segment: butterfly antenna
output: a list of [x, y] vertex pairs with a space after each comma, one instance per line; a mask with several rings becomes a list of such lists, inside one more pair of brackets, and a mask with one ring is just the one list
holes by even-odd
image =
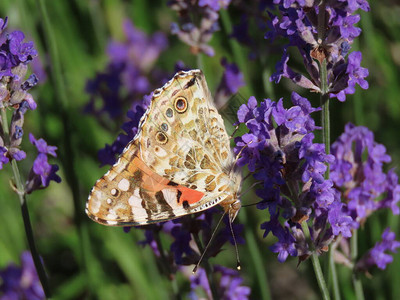
[[201, 255], [199, 260], [193, 270], [193, 274], [196, 273], [197, 270], [204, 257], [204, 256], [212, 241], [221, 222], [222, 222], [224, 215], [225, 217], [226, 212], [227, 211], [225, 211], [219, 220], [216, 226], [216, 227], [212, 233], [212, 234], [209, 241], [208, 242]]
[[242, 193], [237, 197], [239, 198], [245, 195], [246, 194], [253, 188], [257, 185], [262, 183], [262, 181], [258, 181], [254, 183], [244, 192]]
[[240, 270], [241, 268], [240, 260], [239, 257], [239, 253], [237, 244], [235, 236], [233, 229], [232, 222], [231, 218], [229, 218], [229, 223], [231, 232], [234, 242], [235, 249], [237, 261], [237, 270]]
[[236, 125], [234, 130], [230, 136], [230, 139], [232, 139], [237, 131], [238, 131], [239, 127], [239, 125]]

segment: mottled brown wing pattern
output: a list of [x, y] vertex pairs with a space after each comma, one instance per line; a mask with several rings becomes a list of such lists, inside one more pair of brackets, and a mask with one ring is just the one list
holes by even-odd
[[[204, 77], [200, 69], [186, 72], [180, 72], [161, 88], [154, 91], [150, 106], [140, 121], [138, 134], [128, 145], [116, 163], [102, 178], [98, 180], [90, 193], [86, 207], [86, 212], [94, 221], [107, 225], [121, 226], [140, 225], [168, 220], [206, 209], [219, 203], [230, 213], [232, 221], [241, 205], [236, 198], [240, 185], [240, 174], [231, 172], [234, 159], [229, 146], [229, 139], [222, 119], [214, 105]], [[230, 206], [237, 201], [234, 209]]]
[[[232, 166], [233, 158], [229, 145], [229, 138], [227, 134], [221, 117], [212, 103], [212, 99], [202, 72], [197, 70], [190, 73], [185, 73], [177, 77], [160, 92], [155, 94], [146, 119], [137, 138], [140, 144], [140, 154], [149, 167], [159, 174], [179, 184], [208, 193], [213, 192], [217, 194], [225, 190], [230, 180], [228, 166]], [[179, 101], [184, 102], [183, 109], [178, 109]]]
[[172, 219], [183, 215], [189, 213], [189, 207], [202, 199], [204, 193], [176, 184], [165, 178], [153, 172], [138, 156], [138, 149], [133, 141], [127, 147], [116, 163], [102, 178], [98, 180], [93, 188], [88, 200], [86, 210], [87, 214], [95, 221], [107, 225], [123, 226], [132, 225], [140, 225]]

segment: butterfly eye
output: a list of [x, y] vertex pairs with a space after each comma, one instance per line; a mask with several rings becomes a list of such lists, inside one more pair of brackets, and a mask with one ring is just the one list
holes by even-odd
[[156, 136], [156, 140], [161, 144], [166, 144], [168, 140], [168, 138], [164, 132], [158, 131], [160, 132], [157, 132]]
[[186, 111], [187, 109], [187, 100], [183, 97], [178, 97], [175, 102], [175, 108], [178, 113], [182, 113]]

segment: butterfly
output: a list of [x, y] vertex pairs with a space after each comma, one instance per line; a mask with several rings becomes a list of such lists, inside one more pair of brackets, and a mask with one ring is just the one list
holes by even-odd
[[235, 159], [230, 147], [230, 140], [221, 117], [214, 104], [204, 76], [201, 70], [192, 70], [177, 72], [173, 78], [162, 87], [153, 92], [151, 103], [139, 122], [138, 132], [125, 148], [117, 161], [106, 174], [97, 181], [91, 191], [86, 204], [86, 213], [93, 221], [110, 226], [138, 226], [170, 220], [205, 210], [218, 204], [222, 206], [232, 223], [241, 207], [239, 196], [242, 176], [235, 168]]

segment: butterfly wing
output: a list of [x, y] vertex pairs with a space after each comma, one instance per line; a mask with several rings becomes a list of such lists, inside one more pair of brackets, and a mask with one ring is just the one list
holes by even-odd
[[131, 142], [126, 149], [117, 162], [104, 176], [97, 181], [90, 194], [86, 208], [86, 212], [90, 218], [99, 223], [118, 226], [141, 225], [168, 220], [190, 213], [190, 206], [201, 200], [204, 195], [204, 193], [176, 184], [165, 178], [155, 173], [138, 157], [138, 149], [134, 142]]
[[[184, 186], [207, 193], [217, 193], [226, 190], [230, 181], [229, 174], [234, 160], [229, 145], [229, 139], [222, 119], [214, 105], [203, 74], [199, 69], [190, 71], [178, 73], [171, 82], [160, 89], [155, 91], [154, 96], [137, 138], [140, 145], [140, 155], [149, 167], [155, 172], [172, 181]], [[178, 107], [181, 101], [182, 107]]]
[[141, 120], [138, 134], [124, 150], [118, 161], [102, 178], [97, 181], [91, 192], [87, 203], [86, 212], [94, 221], [107, 225], [122, 226], [141, 225], [168, 220], [206, 209], [232, 197], [230, 171], [234, 159], [229, 146], [229, 140], [221, 117], [214, 106], [204, 77], [200, 69], [187, 72], [178, 72], [173, 79], [161, 88], [154, 91], [150, 106]]

